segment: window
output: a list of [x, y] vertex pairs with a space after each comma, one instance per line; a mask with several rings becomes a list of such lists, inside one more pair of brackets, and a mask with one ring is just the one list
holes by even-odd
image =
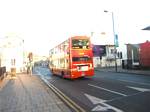
[[113, 54], [115, 53], [115, 50], [114, 49], [110, 49], [110, 53]]
[[73, 39], [72, 42], [72, 48], [77, 49], [88, 49], [89, 47], [89, 40], [87, 39]]

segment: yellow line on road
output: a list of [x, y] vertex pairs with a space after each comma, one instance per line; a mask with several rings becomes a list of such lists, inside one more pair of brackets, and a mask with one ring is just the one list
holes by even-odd
[[51, 89], [52, 89], [54, 93], [58, 95], [66, 104], [76, 112], [87, 112], [85, 110], [73, 101], [63, 93], [53, 85], [43, 78], [42, 79], [50, 88]]

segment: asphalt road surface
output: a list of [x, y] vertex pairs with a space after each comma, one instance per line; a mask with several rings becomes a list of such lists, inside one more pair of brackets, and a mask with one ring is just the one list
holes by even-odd
[[[150, 108], [150, 76], [137, 75], [121, 73], [101, 72], [95, 71], [95, 76], [91, 78], [80, 78], [75, 80], [63, 79], [60, 77], [56, 76], [52, 76], [50, 72], [47, 68], [38, 68], [38, 73], [44, 77], [52, 84], [60, 90], [71, 99], [87, 111], [92, 112], [149, 112]], [[47, 75], [44, 74], [49, 74]]]

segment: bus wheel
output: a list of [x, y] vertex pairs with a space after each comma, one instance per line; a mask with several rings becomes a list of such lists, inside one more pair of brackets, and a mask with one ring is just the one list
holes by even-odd
[[54, 76], [54, 72], [53, 69], [51, 70], [52, 76]]
[[51, 72], [52, 76], [56, 75], [54, 73], [54, 72]]
[[61, 74], [62, 78], [64, 78], [64, 71], [62, 71]]

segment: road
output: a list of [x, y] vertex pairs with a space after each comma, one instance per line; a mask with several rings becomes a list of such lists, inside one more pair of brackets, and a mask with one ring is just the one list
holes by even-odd
[[71, 99], [87, 111], [90, 112], [148, 112], [150, 109], [150, 76], [137, 75], [121, 73], [117, 73], [105, 72], [95, 71], [95, 76], [91, 78], [82, 78], [74, 80], [64, 79], [60, 77], [56, 76], [52, 76], [48, 69], [46, 68], [39, 68], [34, 71], [39, 71], [36, 73], [39, 73], [48, 80], [48, 82], [52, 84], [60, 90]]

